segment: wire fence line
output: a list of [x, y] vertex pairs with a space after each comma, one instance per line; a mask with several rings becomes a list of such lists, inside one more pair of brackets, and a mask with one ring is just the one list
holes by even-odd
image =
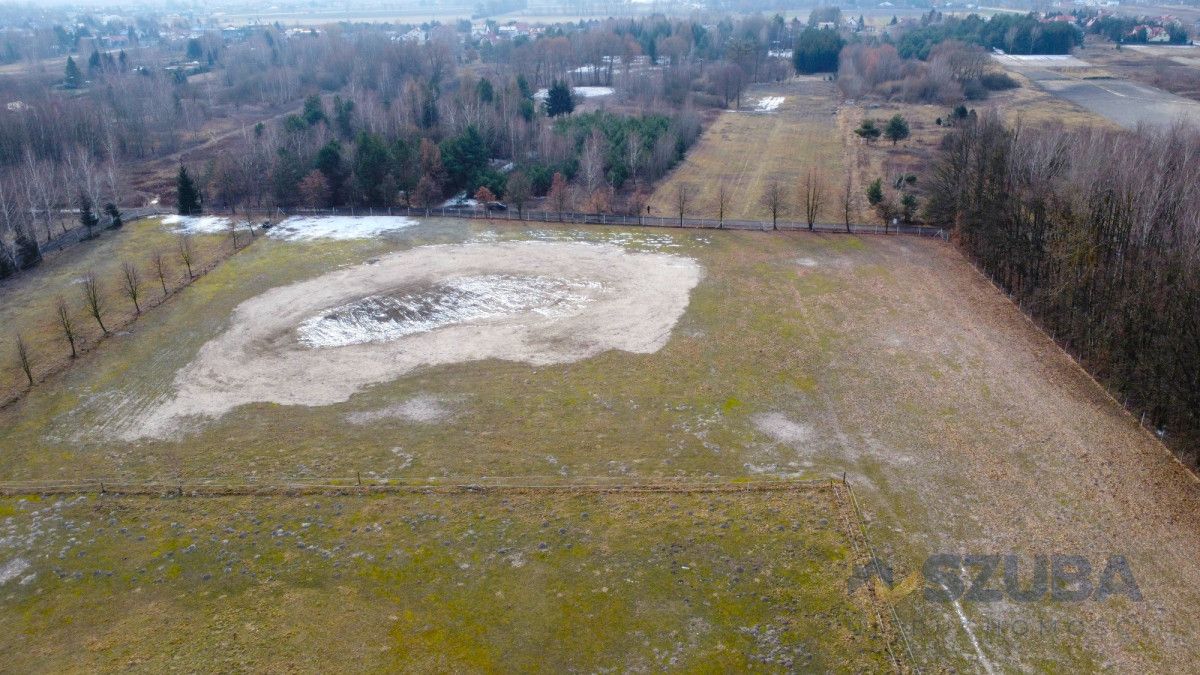
[[137, 481], [103, 478], [0, 481], [0, 496], [98, 494], [116, 496], [176, 496], [180, 497], [329, 495], [342, 496], [381, 494], [559, 493], [682, 493], [773, 492], [831, 487], [835, 479], [803, 479], [781, 478], [751, 479], [631, 479], [623, 477], [589, 477], [567, 480], [546, 476], [464, 479], [414, 482], [357, 477], [283, 480], [272, 482], [230, 482], [226, 479], [155, 480]]
[[[903, 658], [893, 649], [889, 639], [887, 648], [897, 672], [921, 672], [917, 665], [911, 640], [906, 632], [893, 603], [880, 598], [872, 586], [883, 582], [886, 578], [882, 563], [869, 536], [867, 521], [851, 484], [843, 473], [840, 480], [835, 479], [830, 483], [837, 494], [839, 487], [846, 493], [837, 497], [850, 506], [854, 524], [846, 523], [847, 535], [855, 549], [859, 550], [859, 544], [855, 537], [855, 533], [861, 537], [863, 551], [859, 551], [860, 555], [871, 568], [872, 578], [870, 591], [876, 612], [880, 612], [879, 605], [884, 605], [893, 628], [900, 637], [900, 645], [903, 649]], [[883, 617], [877, 614], [879, 621], [883, 624]]]
[[[643, 227], [685, 229], [757, 231], [810, 231], [824, 233], [867, 234], [905, 234], [948, 239], [946, 228], [924, 225], [899, 223], [892, 225], [851, 223], [848, 227], [840, 223], [815, 223], [810, 227], [807, 223], [785, 220], [775, 222], [759, 220], [720, 219], [643, 214], [621, 214], [566, 211], [526, 210], [519, 212], [511, 207], [501, 211], [494, 211], [479, 207], [451, 207], [441, 206], [426, 208], [405, 207], [367, 208], [348, 207], [320, 209], [312, 208], [244, 208], [228, 213], [230, 218], [259, 216], [278, 219], [293, 216], [388, 216], [453, 218], [490, 221], [556, 224]], [[164, 209], [159, 214], [171, 213]]]

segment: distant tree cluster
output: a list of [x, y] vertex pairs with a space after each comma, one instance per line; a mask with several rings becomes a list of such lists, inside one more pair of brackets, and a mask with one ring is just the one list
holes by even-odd
[[857, 98], [870, 94], [884, 98], [912, 103], [928, 103], [953, 104], [963, 100], [979, 100], [987, 97], [989, 92], [1014, 88], [1018, 83], [994, 65], [983, 47], [954, 40], [947, 40], [934, 46], [925, 60], [903, 57], [894, 45], [886, 44], [872, 46], [862, 43], [849, 45], [842, 52], [838, 74], [838, 86], [846, 96]]
[[822, 29], [809, 27], [798, 36], [793, 52], [793, 64], [797, 72], [807, 74], [822, 72], [834, 72], [838, 70], [839, 56], [846, 43], [836, 29]]
[[1033, 13], [1025, 15], [998, 13], [988, 19], [972, 14], [964, 18], [949, 17], [904, 31], [896, 45], [899, 56], [906, 58], [927, 59], [938, 44], [951, 40], [974, 44], [989, 49], [999, 49], [1011, 54], [1069, 54], [1072, 48], [1082, 44], [1082, 31], [1073, 24], [1059, 21], [1042, 21], [1040, 16]]
[[1200, 456], [1200, 301], [1200, 188], [1191, 165], [1200, 150], [1200, 134], [1186, 127], [1134, 132], [1093, 129], [1074, 132], [1023, 129], [1019, 135], [990, 114], [964, 118], [944, 142], [929, 189], [928, 218], [954, 227], [963, 247], [1023, 308], [1171, 444], [1194, 463]]

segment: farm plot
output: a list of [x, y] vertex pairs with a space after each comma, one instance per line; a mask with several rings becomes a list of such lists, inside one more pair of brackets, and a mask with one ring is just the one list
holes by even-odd
[[[588, 227], [537, 228], [477, 221], [422, 220], [383, 236], [356, 238], [260, 238], [144, 320], [0, 413], [0, 479], [57, 480], [100, 477], [139, 481], [266, 485], [292, 481], [429, 485], [518, 482], [578, 485], [680, 479], [736, 485], [744, 481], [846, 477], [856, 488], [879, 561], [880, 598], [893, 604], [919, 667], [964, 670], [1184, 669], [1195, 660], [1200, 495], [1191, 476], [947, 244], [913, 238]], [[304, 498], [266, 497], [159, 500], [130, 522], [160, 526], [145, 541], [162, 543], [174, 523], [198, 529], [129, 560], [157, 560], [134, 568], [149, 604], [126, 621], [142, 621], [158, 607], [171, 625], [201, 621], [203, 638], [179, 648], [206, 657], [265, 626], [286, 638], [261, 647], [270, 659], [314, 635], [308, 628], [275, 631], [288, 617], [342, 602], [364, 607], [377, 597], [347, 575], [335, 546], [390, 516], [371, 514], [328, 537], [275, 544], [274, 529], [295, 533], [317, 527]], [[403, 588], [398, 602], [334, 622], [336, 635], [377, 635], [375, 624], [414, 613], [400, 631], [408, 659], [450, 654], [448, 663], [414, 662], [427, 670], [459, 664], [451, 646], [484, 644], [478, 663], [520, 668], [464, 607], [480, 607], [478, 590], [541, 593], [522, 600], [548, 622], [567, 613], [556, 594], [616, 588], [599, 565], [575, 568], [557, 558], [539, 574], [559, 585], [542, 587], [500, 565], [479, 569], [491, 551], [513, 548], [496, 538], [466, 558], [450, 555], [482, 530], [465, 518], [482, 512], [517, 530], [569, 528], [539, 514], [560, 508], [542, 494], [532, 501], [464, 506], [380, 497], [339, 504], [348, 513], [377, 502], [382, 510], [447, 518], [427, 541], [444, 545], [434, 563], [373, 577]], [[3, 502], [0, 567], [7, 570], [0, 594], [21, 611], [0, 612], [12, 632], [96, 638], [94, 655], [118, 653], [110, 629], [65, 621], [97, 610], [59, 612], [39, 602], [89, 608], [140, 596], [102, 592], [119, 564], [106, 562], [137, 531], [109, 509], [120, 500], [59, 506], [91, 513], [87, 534], [29, 550], [27, 506]], [[332, 401], [301, 399], [366, 370], [360, 364], [277, 385], [232, 407], [178, 416], [178, 424], [140, 439], [129, 433], [201, 380], [186, 376], [200, 362], [238, 377], [239, 348], [259, 359], [300, 348], [302, 324], [320, 328], [310, 349], [352, 350], [365, 345], [321, 346], [363, 320], [385, 343], [382, 360], [411, 357], [433, 333], [456, 331], [455, 349], [471, 357], [431, 361], [359, 384]], [[1141, 593], [1076, 601], [939, 601], [924, 594], [923, 561], [937, 555], [1016, 555], [1024, 585], [1038, 554], [1079, 555], [1095, 565], [1090, 584], [1114, 555], [1126, 560]], [[727, 606], [711, 583], [678, 601], [701, 612], [695, 623], [656, 581], [647, 586], [648, 608], [618, 603], [610, 614], [585, 614], [592, 631], [639, 635], [641, 616], [688, 635], [708, 635], [743, 658], [747, 643], [725, 638], [747, 624], [779, 636], [740, 601]], [[844, 565], [800, 579], [758, 577], [806, 595], [794, 606], [768, 604], [774, 613], [830, 625], [813, 659], [851, 658], [865, 639], [826, 584], [850, 591]], [[551, 624], [515, 622], [496, 629], [515, 641], [550, 632], [579, 649], [524, 641], [530, 652], [548, 651], [556, 666], [584, 669], [657, 667], [677, 643], [649, 635], [629, 648], [640, 659], [631, 665]], [[612, 518], [596, 557], [618, 551], [613, 577], [659, 564], [651, 545], [690, 521], [659, 503]], [[249, 526], [226, 519], [261, 508], [258, 545], [306, 557], [327, 549], [333, 557], [296, 571], [250, 570], [274, 581], [252, 592], [204, 586], [257, 554], [237, 544]], [[607, 301], [587, 280], [618, 293], [649, 293], [657, 310], [620, 333], [638, 344], [601, 342], [605, 332], [536, 310], [591, 311]], [[729, 512], [730, 526], [747, 525], [757, 547], [784, 546], [797, 513], [760, 511], [754, 495]], [[249, 325], [238, 314], [291, 287], [296, 318], [249, 342], [222, 338]], [[336, 282], [375, 269], [424, 276], [348, 298]], [[194, 543], [221, 571], [175, 569], [161, 556]], [[97, 579], [38, 600], [35, 582], [58, 578], [52, 567]], [[695, 563], [718, 559], [719, 534], [708, 528], [679, 535], [687, 546], [708, 547]], [[154, 625], [124, 624], [123, 635], [144, 635], [145, 669], [157, 671]], [[489, 351], [497, 334], [537, 327], [511, 354]], [[521, 278], [476, 296], [470, 284], [494, 274]], [[541, 270], [483, 268], [471, 251], [487, 251], [487, 265], [514, 265], [506, 250]], [[463, 255], [461, 275], [438, 266], [447, 250]], [[529, 347], [571, 359], [530, 360], [522, 350]], [[846, 661], [846, 670], [874, 670], [877, 662]], [[602, 349], [576, 353], [581, 334]], [[378, 558], [411, 539], [367, 551]], [[559, 250], [557, 262], [524, 252]], [[258, 621], [233, 618], [248, 606]], [[435, 317], [426, 333], [406, 331]], [[609, 507], [587, 505], [589, 519]]]
[[692, 194], [685, 209], [687, 215], [716, 219], [719, 215], [718, 192], [722, 184], [729, 196], [724, 216], [728, 219], [770, 220], [770, 210], [763, 202], [764, 192], [770, 183], [777, 182], [786, 193], [786, 218], [797, 219], [804, 213], [798, 202], [798, 190], [808, 170], [818, 171], [830, 190], [843, 178], [843, 146], [836, 132], [834, 113], [837, 108], [834, 84], [815, 77], [804, 77], [782, 83], [752, 86], [743, 96], [742, 110], [726, 110], [713, 122], [677, 169], [657, 187], [649, 203], [654, 215], [678, 215], [677, 195], [681, 184]]

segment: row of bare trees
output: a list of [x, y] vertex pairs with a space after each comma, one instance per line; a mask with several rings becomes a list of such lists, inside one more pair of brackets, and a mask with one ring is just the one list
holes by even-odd
[[[178, 235], [173, 251], [155, 250], [146, 265], [140, 266], [130, 261], [121, 262], [118, 277], [113, 280], [116, 295], [127, 301], [132, 308], [134, 318], [140, 316], [157, 289], [161, 289], [156, 302], [162, 302], [175, 290], [190, 283], [196, 277], [198, 261], [197, 252], [190, 236], [185, 233]], [[110, 325], [105, 323], [106, 317], [111, 318], [114, 308], [110, 305], [114, 292], [94, 272], [87, 272], [80, 283], [80, 309], [74, 308], [67, 298], [59, 295], [54, 304], [54, 330], [67, 345], [71, 359], [77, 358], [86, 338], [78, 319], [80, 313], [95, 322], [102, 337], [110, 334]], [[29, 342], [19, 332], [14, 339], [17, 363], [30, 386], [36, 382], [35, 361]], [[187, 271], [180, 286], [174, 286], [174, 279], [183, 271]], [[236, 249], [237, 239], [232, 241]]]
[[930, 187], [927, 214], [935, 221], [954, 225], [961, 244], [986, 272], [1068, 350], [1184, 456], [1195, 462], [1200, 453], [1200, 184], [1193, 169], [1200, 160], [1200, 133], [1190, 127], [1117, 131], [1091, 128], [1077, 131], [1009, 129], [994, 114], [968, 120], [946, 138]]
[[[795, 188], [796, 200], [792, 201], [786, 184], [778, 180], [767, 181], [759, 198], [759, 203], [770, 216], [773, 229], [778, 229], [779, 220], [793, 214], [802, 218], [811, 231], [824, 216], [835, 215], [842, 222], [849, 233], [858, 208], [857, 196], [853, 189], [852, 176], [848, 171], [841, 185], [833, 192], [817, 168], [809, 168], [802, 176]], [[724, 224], [736, 200], [743, 197], [731, 183], [721, 179], [712, 189], [712, 212], [705, 216], [716, 216], [718, 227]], [[686, 216], [694, 206], [698, 192], [696, 186], [687, 182], [677, 183], [672, 195], [672, 204], [681, 226]], [[830, 214], [830, 208], [836, 208], [836, 214]]]

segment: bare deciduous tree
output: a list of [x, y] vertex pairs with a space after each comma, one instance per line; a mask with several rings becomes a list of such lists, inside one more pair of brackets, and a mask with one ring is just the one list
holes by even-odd
[[162, 288], [164, 299], [168, 294], [168, 289], [166, 283], [167, 270], [165, 256], [161, 251], [155, 251], [152, 259], [152, 263], [154, 267], [155, 274], [159, 281]]
[[15, 343], [17, 352], [18, 364], [25, 375], [30, 386], [32, 386], [34, 382], [30, 357], [27, 345], [22, 336], [18, 334], [15, 338]]
[[731, 191], [725, 181], [719, 181], [716, 191], [716, 198], [718, 214], [718, 229], [723, 228], [724, 219], [731, 200]]
[[692, 185], [680, 182], [676, 187], [675, 198], [675, 204], [679, 220], [679, 226], [682, 227], [685, 214], [691, 200], [692, 192]]
[[815, 169], [810, 169], [806, 174], [803, 184], [803, 203], [808, 230], [812, 231], [816, 220], [820, 214], [824, 203], [824, 190], [823, 183]]
[[56, 304], [56, 313], [63, 336], [68, 341], [71, 351], [71, 358], [77, 357], [76, 344], [77, 332], [66, 301], [63, 298], [59, 297]]
[[772, 229], [778, 229], [777, 224], [779, 215], [783, 212], [785, 205], [784, 191], [781, 185], [776, 181], [771, 181], [765, 188], [762, 198], [762, 205], [767, 208], [771, 215], [772, 221]]
[[190, 236], [185, 233], [181, 233], [178, 239], [178, 253], [181, 261], [187, 268], [189, 279], [194, 277], [193, 269], [192, 265], [194, 260], [194, 251]]
[[851, 216], [854, 206], [854, 196], [851, 173], [847, 171], [839, 204], [841, 208], [845, 227], [847, 233], [851, 232]]
[[92, 273], [88, 273], [83, 280], [83, 289], [85, 302], [89, 312], [97, 322], [104, 334], [108, 334], [108, 330], [103, 323], [102, 316], [104, 308], [102, 295], [98, 280]]
[[122, 264], [122, 275], [123, 291], [126, 296], [133, 304], [135, 308], [135, 314], [140, 314], [140, 307], [139, 300], [141, 289], [141, 278], [136, 266], [128, 261]]

